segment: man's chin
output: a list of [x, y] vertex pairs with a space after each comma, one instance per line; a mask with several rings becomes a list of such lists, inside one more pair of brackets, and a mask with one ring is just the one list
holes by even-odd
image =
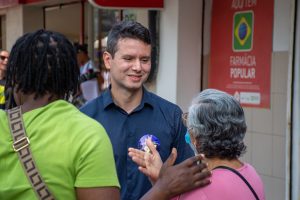
[[142, 89], [143, 83], [135, 83], [133, 84], [127, 85], [127, 89], [131, 91], [138, 91]]
[[130, 86], [132, 87], [128, 87], [127, 89], [134, 92], [141, 90], [142, 90], [142, 86], [136, 87]]

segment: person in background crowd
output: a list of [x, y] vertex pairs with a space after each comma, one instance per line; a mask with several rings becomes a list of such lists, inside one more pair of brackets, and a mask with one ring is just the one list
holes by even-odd
[[138, 148], [139, 143], [143, 143], [142, 139], [149, 136], [156, 139], [159, 144], [159, 152], [164, 162], [167, 158], [174, 146], [179, 152], [176, 164], [193, 155], [193, 153], [185, 142], [184, 137], [186, 129], [181, 120], [182, 111], [178, 106], [148, 91], [143, 86], [149, 75], [151, 67], [151, 39], [149, 30], [138, 22], [122, 21], [113, 26], [108, 35], [107, 48], [103, 55], [104, 65], [110, 70], [111, 86], [98, 97], [83, 106], [80, 110], [84, 113], [101, 123], [107, 131], [113, 145], [114, 155], [117, 168], [118, 177], [121, 185], [121, 198], [124, 200], [137, 200], [151, 188], [151, 183], [145, 175], [139, 172], [135, 164], [127, 154], [128, 147], [134, 147]]
[[96, 67], [88, 55], [87, 46], [86, 44], [81, 44], [75, 43], [74, 45], [76, 50], [77, 56], [77, 61], [79, 66], [81, 78], [82, 79], [81, 82], [92, 79], [92, 78], [96, 78], [97, 75], [100, 71]]
[[[203, 91], [193, 99], [191, 106], [189, 108], [189, 112], [183, 115], [183, 119], [186, 123], [188, 130], [187, 136], [190, 137], [190, 141], [193, 148], [197, 152], [205, 155], [205, 161], [208, 165], [208, 169], [213, 171], [211, 179], [211, 184], [206, 187], [196, 189], [190, 192], [180, 195], [172, 200], [200, 200], [204, 199], [215, 200], [233, 200], [237, 199], [250, 200], [254, 199], [265, 200], [264, 186], [261, 179], [254, 167], [247, 163], [242, 162], [239, 158], [245, 151], [246, 147], [243, 141], [247, 128], [243, 109], [237, 100], [227, 93], [213, 89], [208, 89]], [[154, 181], [157, 179], [162, 162], [157, 151], [151, 141], [146, 141], [152, 153], [153, 154], [146, 153], [137, 149], [129, 148], [129, 154], [133, 160], [140, 166], [139, 169]]]
[[74, 45], [76, 50], [77, 56], [77, 60], [80, 70], [80, 91], [78, 95], [82, 98], [80, 103], [79, 103], [77, 107], [79, 107], [83, 105], [86, 101], [90, 101], [98, 96], [100, 92], [100, 88], [103, 83], [103, 79], [99, 69], [98, 69], [88, 55], [87, 46], [86, 44], [81, 44], [75, 43]]
[[6, 97], [5, 87], [6, 81], [6, 73], [8, 60], [9, 56], [9, 52], [6, 50], [0, 50], [0, 109], [5, 109]]
[[103, 83], [101, 89], [102, 91], [108, 88], [109, 88], [110, 82], [110, 74], [109, 70], [108, 70], [104, 67], [101, 71], [101, 72], [103, 79]]

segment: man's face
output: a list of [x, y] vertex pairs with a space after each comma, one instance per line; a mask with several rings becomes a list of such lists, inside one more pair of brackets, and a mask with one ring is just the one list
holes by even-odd
[[1, 51], [0, 54], [0, 70], [2, 71], [6, 71], [7, 62], [8, 62], [9, 53], [6, 51]]
[[111, 80], [112, 87], [120, 89], [122, 88], [128, 90], [140, 90], [143, 84], [147, 79], [151, 69], [151, 45], [145, 43], [140, 40], [128, 38], [120, 39], [117, 44], [117, 51], [112, 59], [112, 55], [107, 52], [103, 55], [106, 68], [110, 70]]

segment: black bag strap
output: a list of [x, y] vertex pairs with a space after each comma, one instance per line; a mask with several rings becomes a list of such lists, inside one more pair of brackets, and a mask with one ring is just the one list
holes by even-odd
[[232, 168], [225, 166], [218, 166], [213, 169], [215, 169], [222, 168], [220, 169], [225, 169], [229, 170], [239, 176], [246, 184], [249, 188], [253, 194], [255, 196], [256, 200], [259, 200], [259, 197], [258, 196], [250, 184], [245, 178], [245, 177], [241, 175], [238, 171]]
[[29, 139], [26, 135], [26, 133], [22, 117], [21, 107], [15, 107], [15, 108], [7, 110], [7, 112], [9, 123], [10, 130], [13, 140], [13, 145], [12, 145], [14, 150], [18, 155], [20, 162], [21, 162], [26, 175], [34, 190], [37, 196], [41, 200], [54, 200], [54, 198], [47, 187], [40, 174], [37, 168], [31, 153], [30, 148], [30, 143]]

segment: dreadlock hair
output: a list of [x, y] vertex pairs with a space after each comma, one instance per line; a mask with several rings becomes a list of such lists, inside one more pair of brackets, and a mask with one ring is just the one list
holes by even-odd
[[26, 94], [35, 94], [35, 99], [43, 96], [47, 93], [58, 96], [59, 98], [68, 99], [72, 93], [73, 96], [77, 92], [79, 76], [79, 70], [74, 47], [70, 41], [62, 34], [41, 29], [37, 31], [23, 35], [18, 39], [12, 48], [7, 68], [7, 77], [6, 88], [15, 88], [16, 91], [20, 91]]

